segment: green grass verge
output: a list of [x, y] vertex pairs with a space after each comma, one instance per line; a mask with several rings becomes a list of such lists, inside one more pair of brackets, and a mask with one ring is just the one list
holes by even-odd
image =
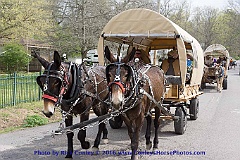
[[59, 111], [57, 109], [53, 117], [49, 118], [47, 118], [43, 115], [42, 111], [43, 107], [43, 101], [37, 101], [39, 102], [23, 103], [19, 104], [15, 106], [9, 107], [11, 106], [4, 108], [0, 109], [0, 133], [5, 133], [10, 132], [21, 129], [25, 129], [25, 128], [38, 126], [60, 121], [61, 119], [61, 115]]

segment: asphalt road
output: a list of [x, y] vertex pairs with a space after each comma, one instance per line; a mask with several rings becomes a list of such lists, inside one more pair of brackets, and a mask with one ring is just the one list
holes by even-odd
[[[200, 111], [199, 118], [195, 121], [188, 120], [187, 129], [184, 135], [177, 135], [174, 133], [174, 129], [172, 121], [166, 121], [162, 123], [159, 135], [159, 149], [152, 155], [145, 150], [145, 140], [144, 136], [145, 128], [145, 124], [142, 130], [138, 157], [141, 159], [179, 159], [183, 160], [188, 159], [196, 160], [194, 159], [215, 160], [222, 159], [236, 160], [240, 159], [240, 103], [240, 86], [239, 65], [234, 69], [229, 70], [228, 77], [228, 90], [223, 90], [221, 94], [216, 91], [216, 85], [207, 85], [203, 95], [199, 96], [200, 102]], [[67, 143], [66, 135], [56, 135], [53, 139], [51, 136], [51, 131], [57, 129], [58, 123], [22, 130], [6, 134], [0, 134], [0, 159], [20, 160], [47, 159], [51, 160], [64, 159]], [[99, 155], [91, 155], [91, 149], [87, 150], [81, 149], [80, 144], [75, 133], [74, 140], [74, 147], [75, 151], [73, 157], [75, 159], [89, 160], [98, 159], [102, 160], [125, 159], [129, 159], [130, 143], [125, 124], [121, 129], [113, 130], [108, 125], [109, 131], [109, 144], [100, 144], [100, 151]], [[97, 126], [87, 129], [87, 138], [92, 145], [97, 131]], [[121, 152], [122, 155], [114, 153]]]

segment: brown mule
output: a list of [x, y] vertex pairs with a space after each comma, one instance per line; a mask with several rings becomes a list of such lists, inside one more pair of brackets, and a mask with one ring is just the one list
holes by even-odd
[[119, 110], [124, 121], [127, 126], [129, 136], [131, 140], [131, 146], [132, 152], [131, 159], [136, 159], [137, 152], [139, 141], [140, 132], [142, 128], [144, 120], [144, 117], [146, 117], [147, 123], [147, 128], [145, 137], [147, 149], [152, 149], [152, 143], [150, 139], [151, 133], [151, 123], [152, 119], [151, 114], [153, 107], [155, 110], [155, 120], [154, 118], [155, 135], [153, 143], [153, 149], [158, 148], [158, 136], [159, 120], [161, 111], [160, 106], [162, 102], [165, 89], [164, 82], [164, 73], [159, 67], [150, 65], [144, 65], [140, 67], [136, 70], [134, 65], [130, 66], [127, 64], [131, 59], [135, 53], [135, 48], [128, 57], [123, 58], [122, 60], [116, 59], [113, 56], [110, 52], [109, 48], [105, 46], [105, 55], [108, 60], [112, 63], [106, 67], [106, 77], [108, 82], [109, 90], [109, 97], [113, 110]]
[[[87, 68], [84, 64], [78, 65], [74, 63], [70, 62], [62, 62], [60, 56], [57, 51], [54, 51], [54, 62], [49, 62], [44, 59], [35, 53], [35, 59], [36, 57], [45, 69], [44, 73], [37, 78], [37, 82], [43, 91], [43, 95], [44, 107], [43, 111], [44, 115], [50, 118], [54, 113], [56, 106], [60, 109], [63, 114], [65, 118], [65, 123], [66, 127], [73, 124], [73, 115], [80, 115], [80, 123], [89, 119], [89, 113], [91, 106], [97, 116], [104, 115], [108, 113], [108, 107], [104, 101], [107, 97], [108, 94], [107, 85], [105, 78], [105, 67], [99, 66], [92, 68]], [[108, 132], [105, 123], [101, 123], [95, 140], [93, 148], [98, 149], [100, 142], [102, 132], [103, 134], [103, 139], [107, 141], [107, 136]], [[78, 134], [78, 138], [80, 142], [83, 149], [87, 149], [90, 148], [90, 143], [85, 140], [86, 136], [86, 130], [79, 130]], [[68, 146], [66, 158], [72, 158], [73, 150], [73, 132], [67, 133], [68, 142]]]

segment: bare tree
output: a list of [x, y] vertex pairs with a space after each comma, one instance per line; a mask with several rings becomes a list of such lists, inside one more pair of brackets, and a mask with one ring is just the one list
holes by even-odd
[[218, 10], [210, 7], [206, 7], [208, 8], [196, 8], [195, 11], [193, 18], [191, 21], [192, 25], [192, 30], [191, 32], [193, 36], [199, 40], [202, 45], [203, 49], [204, 49], [213, 43], [216, 37], [216, 28], [218, 21], [217, 22], [217, 17], [219, 13]]
[[228, 27], [228, 31], [229, 31], [227, 35], [226, 36], [225, 43], [227, 44], [228, 48], [228, 49], [230, 53], [233, 57], [240, 58], [239, 39], [240, 41], [240, 0], [230, 0], [229, 3], [229, 7], [225, 12], [225, 16], [226, 14], [227, 20], [228, 20], [226, 24]]
[[[204, 49], [213, 43], [222, 43], [225, 47], [226, 43], [231, 49], [233, 43], [228, 40], [231, 37], [237, 44], [239, 36], [233, 37], [233, 35], [239, 35], [239, 9], [238, 4], [239, 0], [236, 0], [228, 4], [234, 4], [231, 15], [228, 12], [229, 21], [222, 15], [223, 13], [214, 8], [209, 7], [195, 8], [193, 12], [191, 6], [188, 0], [181, 0], [179, 3], [174, 0], [97, 0], [99, 1], [91, 0], [52, 0], [52, 14], [57, 25], [57, 29], [53, 32], [57, 35], [54, 37], [50, 37], [52, 42], [61, 50], [66, 53], [79, 56], [79, 54], [85, 55], [86, 51], [96, 48], [100, 34], [103, 28], [110, 19], [119, 13], [126, 10], [134, 8], [147, 8], [162, 14], [183, 28], [199, 41]], [[227, 32], [223, 32], [223, 28], [227, 28]], [[230, 33], [234, 31], [234, 34]]]
[[104, 23], [105, 24], [109, 19], [107, 11], [112, 10], [108, 6], [108, 1], [106, 0], [91, 1], [83, 0], [55, 0], [53, 7], [53, 16], [58, 25], [58, 27], [56, 31], [57, 35], [56, 37], [51, 37], [52, 41], [61, 51], [72, 55], [79, 56], [79, 54], [85, 54], [87, 50], [91, 49], [96, 48], [97, 42]]
[[228, 11], [229, 9], [234, 11], [235, 13], [239, 15], [240, 13], [240, 0], [230, 0], [228, 1], [229, 5]]
[[87, 50], [96, 48], [97, 46], [98, 39], [102, 30], [105, 25], [112, 17], [121, 12], [128, 9], [133, 8], [151, 8], [153, 5], [152, 1], [138, 0], [129, 0], [125, 1], [111, 0], [100, 0], [96, 1], [92, 0], [55, 0], [53, 4], [53, 16], [55, 20], [58, 25], [58, 31], [56, 29], [57, 37], [51, 37], [52, 41], [59, 49], [66, 53], [79, 56], [79, 54], [85, 55]]
[[169, 17], [170, 19], [185, 30], [189, 30], [190, 28], [190, 21], [191, 11], [191, 7], [190, 3], [186, 0], [183, 0], [179, 2], [174, 4], [172, 8], [172, 11]]

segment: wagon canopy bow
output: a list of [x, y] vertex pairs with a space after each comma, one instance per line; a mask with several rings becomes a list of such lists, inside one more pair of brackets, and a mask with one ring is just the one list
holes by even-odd
[[213, 56], [223, 56], [229, 58], [229, 53], [225, 47], [220, 44], [213, 44], [209, 46], [208, 46], [204, 52], [204, 56], [208, 56], [206, 55]]
[[124, 43], [132, 45], [137, 45], [147, 47], [145, 48], [154, 50], [163, 49], [171, 49], [172, 46], [177, 46], [178, 51], [179, 55], [181, 75], [182, 85], [186, 84], [185, 83], [187, 68], [186, 59], [187, 61], [186, 49], [192, 49], [194, 59], [198, 62], [194, 69], [192, 77], [191, 85], [201, 84], [201, 80], [203, 72], [203, 52], [201, 47], [197, 40], [177, 25], [162, 15], [156, 12], [152, 11], [148, 9], [139, 8], [125, 11], [113, 17], [105, 26], [99, 39], [98, 46], [98, 55], [99, 62], [102, 66], [104, 63], [104, 40], [117, 42], [122, 44]]

